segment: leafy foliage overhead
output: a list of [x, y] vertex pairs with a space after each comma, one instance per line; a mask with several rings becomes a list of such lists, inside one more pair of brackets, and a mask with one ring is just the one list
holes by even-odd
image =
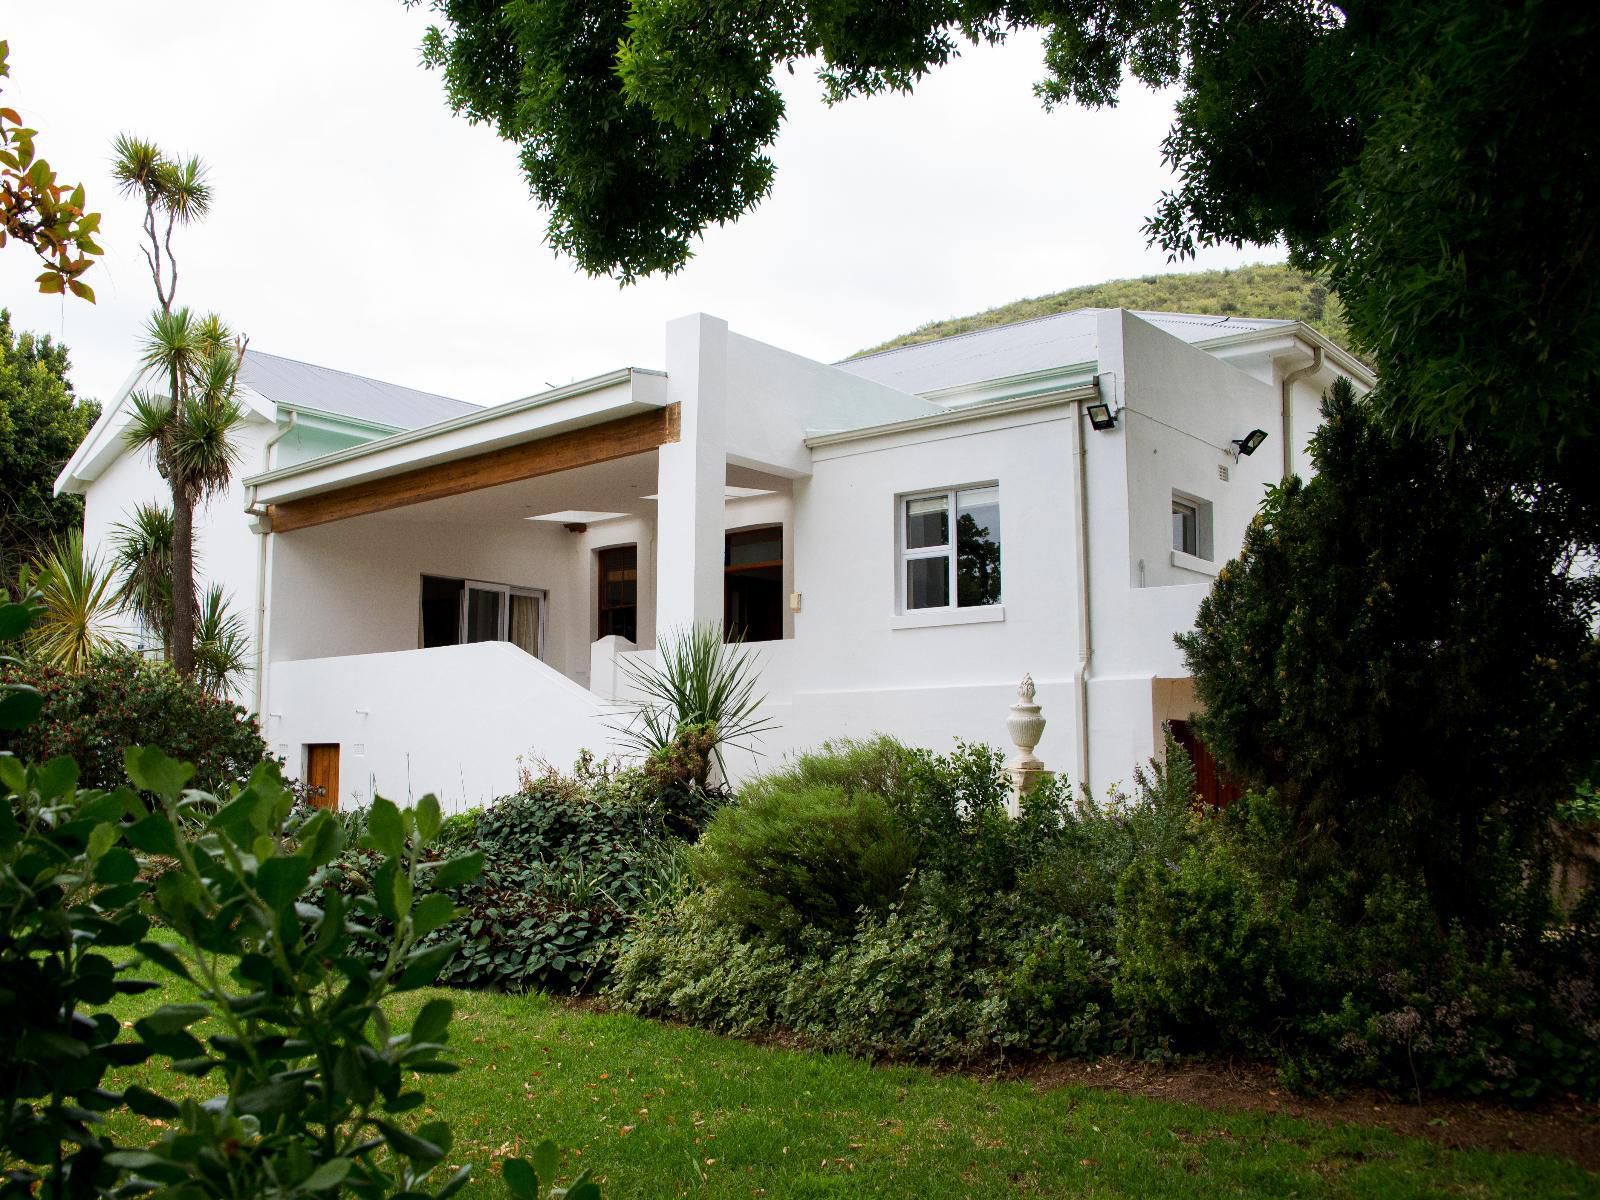
[[1127, 74], [1149, 87], [1180, 87], [1177, 117], [1161, 149], [1178, 178], [1145, 225], [1150, 237], [1178, 258], [1208, 244], [1286, 244], [1296, 266], [1324, 273], [1347, 305], [1353, 346], [1379, 366], [1393, 418], [1449, 436], [1483, 437], [1570, 462], [1600, 431], [1593, 391], [1600, 360], [1600, 273], [1594, 271], [1600, 167], [1588, 114], [1600, 71], [1600, 9], [1550, 0], [1423, 0], [1408, 5], [1360, 0], [1064, 0], [1052, 2], [748, 3], [738, 0], [562, 0], [550, 3], [430, 0], [439, 21], [426, 40], [425, 62], [442, 71], [451, 105], [518, 145], [535, 197], [550, 210], [550, 240], [588, 271], [632, 278], [682, 268], [697, 233], [754, 209], [773, 184], [772, 146], [785, 110], [774, 76], [814, 56], [829, 100], [908, 89], [969, 45], [997, 42], [1023, 28], [1043, 31], [1046, 52], [1037, 92], [1045, 104], [1114, 105]]
[[[71, 294], [94, 304], [94, 291], [82, 278], [92, 264], [92, 257], [104, 253], [95, 240], [102, 215], [87, 212], [84, 186], [62, 184], [47, 161], [37, 156], [36, 130], [25, 126], [16, 110], [0, 106], [0, 247], [12, 239], [32, 247], [46, 266], [36, 280], [42, 294]], [[9, 76], [8, 43], [0, 39], [0, 79]]]

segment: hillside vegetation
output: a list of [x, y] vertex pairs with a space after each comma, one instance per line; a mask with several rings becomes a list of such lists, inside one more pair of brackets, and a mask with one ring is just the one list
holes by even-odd
[[1154, 275], [1110, 281], [1014, 302], [973, 315], [932, 322], [857, 354], [867, 354], [1086, 307], [1102, 307], [1301, 320], [1342, 346], [1349, 346], [1342, 304], [1321, 280], [1283, 264], [1260, 264], [1229, 270]]

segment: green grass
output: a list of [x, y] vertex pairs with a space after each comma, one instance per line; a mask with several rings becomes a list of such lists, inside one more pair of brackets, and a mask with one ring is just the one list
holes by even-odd
[[[1231, 1196], [1256, 1197], [1595, 1196], [1597, 1178], [1559, 1160], [1519, 1154], [1458, 1151], [1372, 1129], [1324, 1125], [1256, 1114], [1230, 1114], [1079, 1088], [1041, 1090], [1022, 1082], [992, 1082], [904, 1067], [875, 1068], [853, 1059], [753, 1045], [619, 1015], [581, 1011], [538, 996], [432, 991], [404, 996], [395, 1013], [404, 1020], [432, 995], [448, 994], [458, 1006], [450, 1041], [461, 1073], [430, 1079], [427, 1113], [448, 1119], [455, 1131], [454, 1159], [477, 1164], [467, 1196], [501, 1197], [497, 1161], [551, 1137], [561, 1146], [568, 1175], [588, 1166], [603, 1183], [608, 1199], [679, 1196], [801, 1198], [860, 1196], [916, 1198], [1011, 1196], [1160, 1197]], [[175, 984], [123, 1004], [125, 1021], [162, 1003], [193, 998]], [[113, 1123], [122, 1139], [147, 1140], [150, 1123], [123, 1113]], [[127, 1074], [167, 1092], [174, 1078], [153, 1062]], [[210, 1094], [207, 1083], [184, 1080], [194, 1095]]]
[[1341, 346], [1347, 346], [1348, 331], [1341, 302], [1318, 279], [1282, 264], [1258, 264], [1227, 270], [1180, 272], [1115, 280], [1021, 300], [972, 315], [931, 322], [858, 354], [866, 354], [1087, 307], [1099, 307], [1302, 320]]

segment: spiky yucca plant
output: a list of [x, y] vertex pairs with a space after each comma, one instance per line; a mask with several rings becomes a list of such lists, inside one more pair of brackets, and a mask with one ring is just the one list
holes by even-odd
[[171, 509], [156, 503], [138, 504], [127, 521], [114, 524], [111, 531], [112, 565], [119, 579], [116, 601], [122, 610], [134, 616], [142, 626], [160, 639], [164, 657], [170, 658], [172, 609], [172, 564], [173, 518]]
[[42, 611], [26, 635], [25, 647], [31, 657], [72, 673], [83, 670], [92, 658], [116, 644], [111, 618], [115, 607], [113, 570], [85, 554], [82, 532], [75, 529], [56, 539], [49, 550], [22, 572], [19, 590], [23, 595], [36, 588]]
[[614, 726], [624, 744], [647, 757], [674, 745], [680, 731], [693, 725], [713, 729], [710, 753], [719, 773], [726, 779], [725, 747], [755, 751], [755, 739], [777, 726], [758, 712], [766, 697], [756, 694], [756, 664], [753, 653], [740, 640], [724, 644], [722, 627], [711, 622], [684, 629], [669, 630], [658, 642], [656, 663], [643, 659], [623, 659], [623, 672], [641, 696], [634, 711]]
[[196, 680], [202, 689], [215, 696], [224, 697], [249, 674], [249, 643], [245, 619], [231, 610], [221, 584], [211, 584], [200, 605], [195, 630]]

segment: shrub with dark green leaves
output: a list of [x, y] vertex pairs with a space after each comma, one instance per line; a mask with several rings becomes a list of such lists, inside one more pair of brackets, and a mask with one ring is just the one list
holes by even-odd
[[26, 760], [41, 762], [60, 755], [70, 756], [78, 763], [81, 786], [110, 790], [125, 784], [123, 753], [131, 746], [156, 745], [180, 760], [195, 764], [194, 786], [217, 794], [244, 782], [269, 755], [256, 721], [241, 706], [208, 694], [161, 662], [151, 662], [131, 652], [119, 651], [96, 657], [82, 673], [71, 673], [34, 663], [7, 668], [6, 680], [34, 686], [44, 701], [37, 720], [24, 729], [0, 733], [0, 747]]

